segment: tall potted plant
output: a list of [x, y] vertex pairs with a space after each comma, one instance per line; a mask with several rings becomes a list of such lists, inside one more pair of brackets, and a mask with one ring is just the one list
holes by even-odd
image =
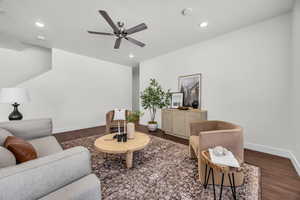
[[155, 120], [157, 109], [161, 109], [169, 105], [170, 105], [170, 101], [171, 95], [170, 90], [164, 91], [157, 81], [154, 79], [150, 79], [150, 84], [141, 94], [142, 106], [145, 110], [149, 110], [151, 119], [148, 123], [148, 129], [151, 131], [156, 131], [157, 129], [157, 123]]

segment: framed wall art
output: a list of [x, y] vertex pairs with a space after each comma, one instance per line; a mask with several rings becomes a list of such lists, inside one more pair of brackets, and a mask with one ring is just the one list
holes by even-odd
[[177, 108], [183, 106], [183, 93], [181, 92], [173, 92], [175, 93], [171, 93], [171, 108]]
[[183, 106], [188, 107], [198, 108], [201, 109], [201, 94], [202, 74], [200, 73], [196, 74], [188, 75], [184, 76], [180, 76], [178, 79], [178, 90], [183, 93]]

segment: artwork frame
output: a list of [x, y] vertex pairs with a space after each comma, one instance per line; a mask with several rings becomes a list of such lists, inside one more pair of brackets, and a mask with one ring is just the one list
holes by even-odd
[[195, 74], [180, 76], [178, 78], [178, 91], [183, 93], [184, 97], [183, 104], [183, 106], [188, 107], [192, 107], [192, 103], [195, 101], [198, 101], [198, 109], [201, 109], [202, 103], [202, 75], [201, 73], [197, 73]]
[[182, 107], [183, 105], [183, 98], [184, 94], [181, 92], [174, 92], [172, 93], [171, 94], [171, 108], [175, 108]]

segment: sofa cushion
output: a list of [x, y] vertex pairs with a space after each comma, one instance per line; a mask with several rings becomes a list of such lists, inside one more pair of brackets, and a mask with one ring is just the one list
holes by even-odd
[[37, 153], [32, 145], [28, 142], [20, 138], [18, 138], [14, 136], [8, 136], [5, 141], [3, 146], [13, 153], [18, 163], [21, 163], [36, 159], [37, 157]]
[[195, 152], [198, 157], [199, 145], [199, 136], [190, 136], [190, 141], [189, 141]]
[[59, 152], [63, 151], [62, 147], [60, 145], [57, 141], [55, 137], [53, 136], [47, 136], [49, 137], [45, 137], [31, 140], [27, 141], [32, 144], [36, 150], [38, 155], [38, 157], [42, 157], [46, 156]]
[[93, 174], [84, 177], [60, 189], [55, 191], [40, 199], [38, 200], [56, 200], [60, 199], [77, 200], [100, 200], [101, 198], [101, 192], [100, 188], [101, 188], [99, 179]]
[[8, 136], [13, 136], [10, 132], [5, 129], [0, 128], [0, 146], [3, 146], [5, 141]]
[[16, 159], [12, 152], [11, 152], [5, 148], [1, 146], [0, 147], [0, 168], [2, 168], [16, 165]]

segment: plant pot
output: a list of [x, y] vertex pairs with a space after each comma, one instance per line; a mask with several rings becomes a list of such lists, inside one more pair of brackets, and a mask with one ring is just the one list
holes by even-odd
[[158, 124], [156, 123], [148, 123], [148, 130], [153, 132], [157, 130], [158, 126]]
[[135, 124], [131, 122], [129, 123], [127, 123], [127, 135], [128, 139], [133, 139], [134, 138], [135, 130]]

